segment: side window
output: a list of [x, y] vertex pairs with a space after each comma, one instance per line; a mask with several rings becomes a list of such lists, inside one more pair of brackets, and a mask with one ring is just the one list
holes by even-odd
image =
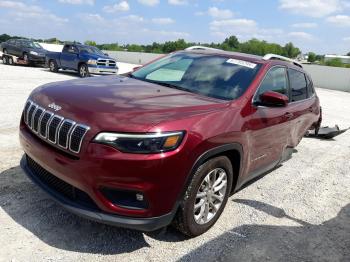
[[259, 102], [260, 100], [260, 95], [267, 91], [271, 91], [280, 93], [288, 96], [288, 83], [286, 75], [286, 69], [283, 67], [275, 67], [271, 69], [270, 69], [267, 73], [259, 88], [254, 101]]
[[292, 98], [291, 102], [299, 101], [307, 98], [307, 85], [304, 73], [292, 69], [288, 69], [289, 76], [291, 88]]
[[69, 52], [70, 46], [71, 45], [65, 45], [62, 52]]
[[72, 45], [70, 49], [70, 52], [73, 53], [78, 53], [78, 51], [77, 47]]
[[313, 83], [309, 77], [310, 76], [305, 75], [307, 83], [308, 97], [312, 97], [315, 93], [315, 92], [314, 88]]

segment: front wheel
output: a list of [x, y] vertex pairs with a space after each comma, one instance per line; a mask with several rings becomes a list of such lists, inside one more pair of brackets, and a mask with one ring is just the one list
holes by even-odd
[[89, 75], [89, 73], [88, 68], [86, 64], [81, 64], [80, 66], [79, 64], [78, 72], [80, 77], [83, 78], [88, 77]]
[[196, 170], [192, 180], [185, 194], [175, 218], [174, 223], [175, 227], [184, 234], [191, 237], [197, 236], [204, 233], [213, 226], [220, 216], [226, 204], [231, 191], [233, 176], [232, 166], [230, 160], [225, 156], [220, 156], [209, 160], [203, 164]]
[[51, 72], [58, 72], [58, 66], [55, 60], [50, 60], [49, 63], [49, 68]]

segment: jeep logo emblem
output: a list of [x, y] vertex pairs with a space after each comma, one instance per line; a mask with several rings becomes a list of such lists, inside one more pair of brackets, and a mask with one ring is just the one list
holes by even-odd
[[54, 104], [56, 103], [52, 103], [47, 106], [55, 111], [58, 111], [62, 109], [62, 107], [58, 105]]

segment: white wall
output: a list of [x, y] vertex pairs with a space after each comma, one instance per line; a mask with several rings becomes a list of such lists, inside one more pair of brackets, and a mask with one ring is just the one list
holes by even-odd
[[350, 68], [344, 68], [334, 67], [315, 65], [303, 64], [304, 69], [310, 74], [316, 87], [330, 89], [343, 91], [350, 92]]
[[49, 51], [54, 52], [61, 52], [63, 48], [63, 45], [54, 44], [40, 43], [39, 43], [43, 48]]

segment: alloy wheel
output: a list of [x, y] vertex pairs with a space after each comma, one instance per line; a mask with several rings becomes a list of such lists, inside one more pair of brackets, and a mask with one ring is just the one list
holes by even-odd
[[202, 225], [207, 223], [215, 217], [223, 202], [225, 197], [227, 186], [227, 175], [224, 169], [220, 168], [216, 168], [208, 173], [203, 180], [197, 192], [194, 207], [194, 218], [196, 223]]

